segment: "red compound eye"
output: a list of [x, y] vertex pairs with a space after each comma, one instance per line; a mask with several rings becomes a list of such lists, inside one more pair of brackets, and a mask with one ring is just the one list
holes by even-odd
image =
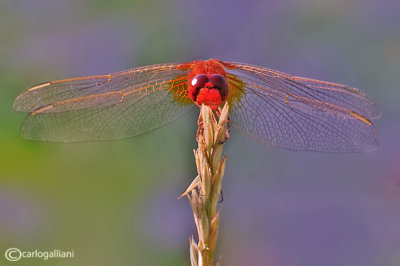
[[192, 79], [191, 84], [193, 87], [194, 88], [197, 90], [205, 86], [205, 84], [209, 81], [208, 77], [204, 74], [201, 74], [197, 75]]
[[221, 75], [217, 74], [213, 74], [215, 75], [212, 75], [209, 81], [212, 83], [214, 88], [218, 89], [221, 95], [222, 100], [226, 99], [227, 96], [229, 91], [229, 88], [227, 80]]

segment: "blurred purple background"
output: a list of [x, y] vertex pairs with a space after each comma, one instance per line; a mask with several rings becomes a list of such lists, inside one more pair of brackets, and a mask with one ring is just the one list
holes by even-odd
[[[220, 236], [217, 254], [222, 265], [314, 266], [400, 266], [400, 94], [398, 78], [400, 70], [400, 2], [363, 0], [343, 1], [289, 1], [182, 1], [92, 1], [13, 0], [0, 2], [0, 106], [1, 116], [0, 147], [0, 253], [13, 246], [23, 249], [74, 249], [76, 258], [68, 260], [50, 260], [46, 265], [188, 265], [188, 237], [195, 233], [191, 210], [186, 200], [175, 200], [195, 175], [193, 155], [196, 113], [156, 131], [127, 140], [99, 143], [77, 144], [45, 144], [23, 140], [18, 135], [18, 127], [24, 115], [11, 111], [13, 100], [24, 88], [48, 80], [113, 72], [139, 66], [167, 62], [183, 62], [199, 59], [216, 58], [259, 65], [298, 75], [346, 84], [362, 89], [375, 99], [383, 115], [375, 124], [381, 135], [381, 147], [371, 154], [332, 154], [291, 152], [263, 146], [234, 131], [225, 149], [228, 161], [224, 182]], [[17, 262], [23, 265], [44, 265], [39, 259]], [[0, 265], [8, 263], [1, 254]]]

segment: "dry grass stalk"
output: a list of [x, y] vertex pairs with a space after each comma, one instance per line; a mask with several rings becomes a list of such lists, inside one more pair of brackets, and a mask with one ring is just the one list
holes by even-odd
[[227, 129], [228, 113], [229, 106], [226, 104], [220, 113], [218, 123], [211, 109], [207, 106], [202, 106], [199, 118], [199, 126], [197, 139], [198, 147], [194, 152], [198, 175], [187, 189], [181, 196], [187, 196], [193, 210], [194, 217], [199, 239], [197, 244], [192, 236], [189, 240], [190, 244], [190, 257], [192, 266], [207, 266], [213, 264], [213, 257], [218, 235], [219, 221], [219, 210], [217, 210], [217, 206], [222, 187], [222, 181], [225, 167], [226, 157], [221, 158], [223, 146], [228, 137]]

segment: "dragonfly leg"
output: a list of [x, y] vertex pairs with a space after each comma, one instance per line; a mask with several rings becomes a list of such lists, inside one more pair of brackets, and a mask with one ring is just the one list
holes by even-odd
[[202, 135], [203, 131], [203, 121], [202, 117], [201, 112], [200, 112], [197, 122], [197, 128], [196, 139], [199, 143], [200, 139], [199, 141], [199, 136]]
[[219, 199], [218, 203], [222, 203], [224, 199], [223, 192], [221, 188], [220, 197], [220, 201]]
[[230, 122], [229, 115], [227, 121], [226, 133], [226, 137], [225, 141], [229, 139], [230, 135], [230, 127], [229, 120]]

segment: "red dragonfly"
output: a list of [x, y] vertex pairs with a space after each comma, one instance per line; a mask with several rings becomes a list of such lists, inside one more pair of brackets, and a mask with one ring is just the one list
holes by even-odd
[[363, 91], [348, 86], [290, 75], [270, 69], [242, 63], [227, 62], [215, 59], [203, 61], [199, 60], [187, 63], [160, 64], [136, 68], [117, 73], [52, 81], [33, 86], [18, 96], [13, 106], [15, 110], [29, 113], [21, 125], [21, 133], [24, 138], [44, 141], [73, 142], [126, 138], [144, 133], [164, 125], [176, 119], [197, 106], [205, 104], [215, 109], [227, 101], [230, 106], [230, 124], [244, 134], [251, 137], [264, 144], [291, 150], [319, 151], [324, 152], [358, 152], [375, 150], [378, 146], [378, 134], [371, 120], [381, 116], [375, 104]]

